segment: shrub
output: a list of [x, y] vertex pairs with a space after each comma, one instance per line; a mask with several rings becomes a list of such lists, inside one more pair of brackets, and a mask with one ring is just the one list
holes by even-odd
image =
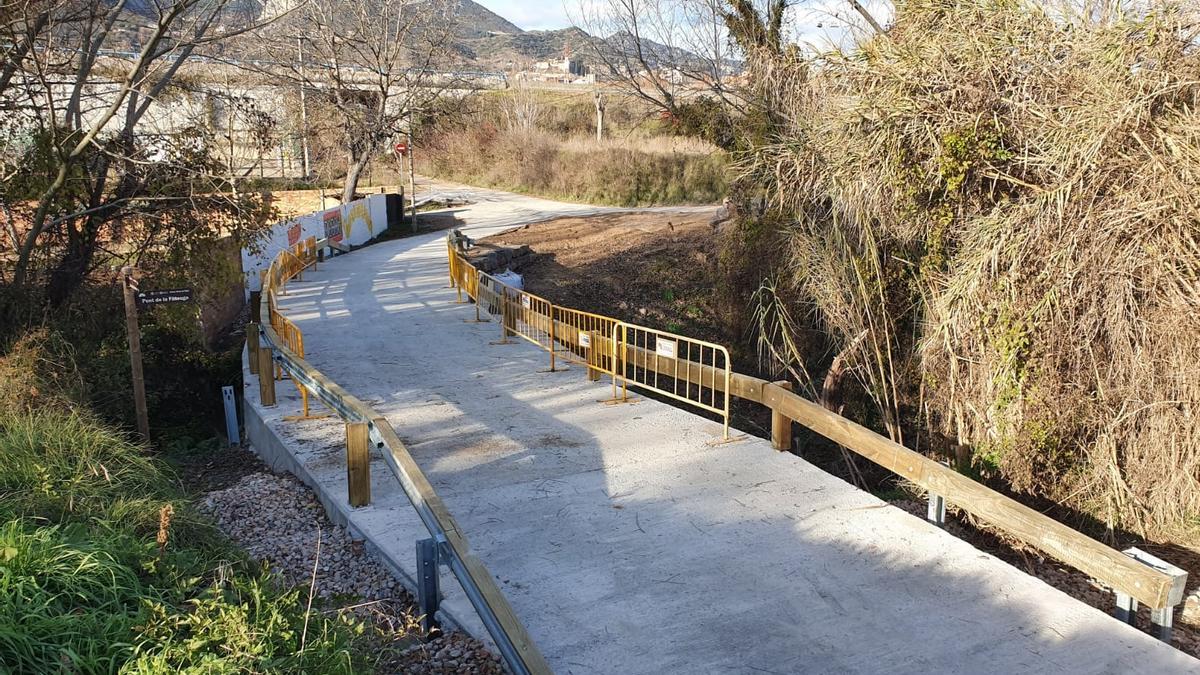
[[755, 65], [763, 88], [777, 93], [783, 125], [776, 138], [757, 144], [741, 166], [795, 222], [782, 233], [789, 243], [784, 279], [843, 353], [895, 437], [905, 435], [900, 420], [919, 417], [945, 452], [974, 447], [979, 468], [996, 470], [1018, 490], [1044, 495], [1115, 528], [1194, 541], [1200, 516], [1200, 333], [1196, 319], [1200, 314], [1200, 219], [1200, 55], [1195, 46], [1195, 4], [1152, 3], [1139, 11], [1076, 15], [1042, 5], [991, 0], [915, 0], [898, 4], [893, 28], [852, 55], [829, 55], [818, 64], [786, 55]]
[[0, 408], [0, 663], [2, 672], [161, 673], [307, 672], [350, 673], [370, 667], [352, 646], [363, 626], [341, 618], [307, 613], [297, 596], [227, 543], [179, 492], [168, 469], [55, 385], [56, 378], [72, 383], [75, 368], [60, 344], [41, 333], [23, 342], [0, 361], [5, 398]]

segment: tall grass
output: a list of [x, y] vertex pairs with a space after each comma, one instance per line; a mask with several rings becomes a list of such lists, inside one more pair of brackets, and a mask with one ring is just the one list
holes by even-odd
[[461, 182], [579, 202], [624, 206], [699, 204], [718, 202], [727, 190], [724, 154], [714, 149], [710, 154], [676, 151], [654, 152], [639, 148], [631, 140], [608, 143], [584, 142], [578, 139], [567, 141], [545, 131], [511, 131], [485, 126], [479, 128], [448, 131], [437, 137], [418, 168], [429, 174]]
[[782, 232], [781, 288], [823, 328], [895, 438], [902, 434], [899, 417], [922, 432], [904, 440], [964, 459], [986, 474], [1001, 476], [1016, 489], [1046, 497], [1118, 530], [1200, 544], [1200, 322], [1200, 33], [1196, 4], [1157, 0], [1114, 11], [1108, 2], [1017, 3], [994, 0], [910, 0], [898, 3], [893, 27], [851, 54], [804, 60], [793, 55], [767, 56], [752, 69], [762, 90], [772, 92], [782, 123], [777, 135], [748, 152], [740, 169], [791, 222]]
[[[53, 357], [32, 358], [35, 350], [22, 347], [0, 361], [0, 377], [8, 386], [0, 406], [0, 673], [106, 673], [359, 672], [368, 666], [353, 647], [359, 626], [317, 614], [308, 616], [298, 597], [229, 544], [191, 508], [166, 467], [120, 433], [102, 422], [26, 366], [56, 362]], [[160, 514], [174, 510], [168, 533], [159, 544]], [[300, 635], [307, 618], [309, 636], [302, 647]]]
[[478, 110], [453, 124], [427, 132], [423, 145], [426, 152], [417, 154], [418, 171], [461, 182], [580, 202], [625, 206], [716, 203], [726, 195], [727, 154], [698, 139], [677, 136], [657, 121], [647, 121], [630, 102], [609, 99], [605, 139], [595, 140], [594, 113], [590, 99], [556, 100], [538, 92], [519, 89], [479, 100]]

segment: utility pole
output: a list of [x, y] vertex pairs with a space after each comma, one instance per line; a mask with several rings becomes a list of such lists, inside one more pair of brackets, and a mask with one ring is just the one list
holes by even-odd
[[415, 184], [414, 151], [412, 136], [412, 118], [410, 112], [409, 121], [409, 126], [407, 134], [407, 150], [409, 166], [411, 202], [411, 225], [413, 233], [417, 232], [417, 213]]
[[301, 76], [300, 91], [300, 109], [302, 125], [302, 134], [301, 138], [302, 152], [302, 161], [304, 177], [307, 180], [311, 174], [310, 169], [309, 132], [306, 108], [306, 103], [304, 65], [304, 59], [302, 49], [303, 36], [297, 36], [297, 48], [299, 72]]
[[138, 282], [133, 276], [134, 268], [126, 265], [121, 271], [128, 339], [136, 419], [139, 434], [144, 442], [149, 442], [150, 437], [140, 341], [137, 304], [135, 294], [138, 290]]

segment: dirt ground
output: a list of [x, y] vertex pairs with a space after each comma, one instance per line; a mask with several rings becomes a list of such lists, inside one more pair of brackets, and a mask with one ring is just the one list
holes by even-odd
[[518, 271], [525, 275], [526, 290], [560, 304], [703, 339], [726, 342], [718, 323], [712, 292], [718, 234], [710, 222], [715, 211], [698, 214], [644, 213], [562, 218], [535, 224], [481, 241], [482, 245], [529, 246], [536, 255]]
[[[700, 214], [642, 213], [563, 218], [530, 225], [477, 242], [481, 247], [529, 245], [534, 255], [516, 271], [523, 274], [525, 289], [554, 303], [732, 346], [743, 337], [722, 326], [714, 293], [719, 233], [710, 223], [715, 212]], [[949, 514], [946, 530], [1088, 604], [1110, 613], [1116, 604], [1112, 591], [1079, 572], [975, 523], [961, 513]], [[1194, 599], [1177, 607], [1173, 645], [1200, 658], [1200, 601]], [[745, 431], [769, 437], [769, 414], [763, 406], [744, 403], [734, 408], [735, 423]], [[1189, 592], [1200, 586], [1200, 556], [1173, 546], [1171, 551], [1140, 542], [1139, 546], [1194, 572], [1189, 577]], [[892, 490], [879, 496], [923, 518], [926, 504], [907, 490]], [[835, 454], [822, 455], [806, 452], [804, 458], [838, 475], [843, 474]], [[758, 376], [752, 356], [735, 351], [735, 370]], [[1142, 606], [1138, 620], [1138, 627], [1150, 631], [1149, 611]], [[862, 467], [870, 462], [857, 460]]]

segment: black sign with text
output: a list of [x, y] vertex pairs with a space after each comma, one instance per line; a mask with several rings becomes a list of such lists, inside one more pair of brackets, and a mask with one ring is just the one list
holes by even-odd
[[184, 289], [176, 289], [145, 291], [140, 291], [136, 293], [136, 299], [138, 306], [145, 307], [168, 303], [191, 302], [193, 295], [192, 289], [186, 288]]

